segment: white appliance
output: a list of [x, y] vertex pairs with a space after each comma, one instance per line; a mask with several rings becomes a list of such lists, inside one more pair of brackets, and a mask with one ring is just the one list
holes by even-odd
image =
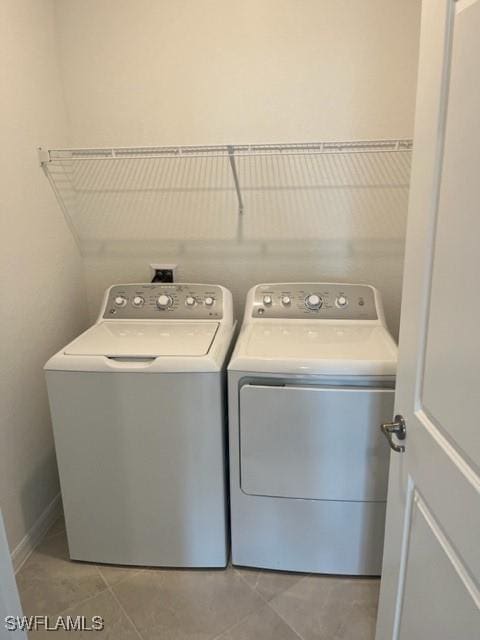
[[188, 567], [224, 567], [227, 562], [227, 528], [225, 366], [233, 331], [231, 292], [221, 286], [194, 284], [128, 284], [113, 286], [106, 292], [97, 323], [51, 358], [45, 366], [70, 554], [72, 559], [104, 563]]
[[260, 284], [248, 292], [243, 326], [228, 368], [232, 560], [234, 564], [284, 570], [343, 574], [376, 575], [381, 571], [389, 455], [388, 445], [378, 426], [392, 417], [397, 348], [386, 327], [379, 291], [370, 286], [349, 284], [303, 283], [299, 284]]

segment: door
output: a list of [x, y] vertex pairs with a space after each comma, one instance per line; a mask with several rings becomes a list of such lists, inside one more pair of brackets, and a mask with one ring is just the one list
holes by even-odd
[[11, 561], [9, 548], [4, 527], [2, 515], [0, 510], [0, 640], [7, 640], [7, 638], [21, 640], [26, 640], [26, 634], [21, 628], [22, 612]]
[[395, 411], [406, 419], [405, 453], [391, 452], [383, 571], [376, 640], [474, 640], [480, 638], [480, 424], [479, 420], [480, 376], [480, 303], [479, 299], [480, 247], [480, 0], [423, 0], [414, 154], [412, 169], [396, 400]]
[[388, 445], [377, 428], [378, 423], [388, 419], [393, 409], [393, 389], [361, 387], [321, 387], [296, 385], [274, 386], [245, 384], [240, 391], [240, 475], [242, 491], [250, 495], [319, 500], [363, 502], [386, 502], [389, 452]]

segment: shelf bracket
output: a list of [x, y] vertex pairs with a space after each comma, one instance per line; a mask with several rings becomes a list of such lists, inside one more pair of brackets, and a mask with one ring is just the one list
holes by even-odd
[[37, 150], [39, 162], [41, 167], [43, 167], [48, 163], [50, 162], [50, 155], [49, 151], [42, 148], [43, 147], [38, 147]]
[[243, 214], [244, 207], [241, 192], [239, 180], [237, 170], [235, 159], [235, 147], [232, 145], [228, 145], [227, 147], [230, 164], [232, 171], [236, 192], [238, 200], [239, 210], [239, 215]]

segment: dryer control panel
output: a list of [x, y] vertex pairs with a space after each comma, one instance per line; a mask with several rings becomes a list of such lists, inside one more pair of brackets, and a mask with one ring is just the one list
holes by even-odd
[[276, 283], [259, 285], [254, 289], [252, 305], [251, 317], [258, 318], [344, 320], [377, 320], [378, 316], [375, 298], [374, 289], [367, 285], [362, 285], [334, 283]]
[[191, 319], [196, 320], [203, 319], [208, 320], [223, 319], [223, 288], [217, 285], [186, 284], [168, 283], [150, 283], [148, 284], [136, 284], [114, 285], [108, 292], [102, 315], [103, 319]]

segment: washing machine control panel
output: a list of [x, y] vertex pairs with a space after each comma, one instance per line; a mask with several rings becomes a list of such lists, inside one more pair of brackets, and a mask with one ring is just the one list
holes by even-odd
[[266, 284], [258, 285], [254, 291], [253, 306], [251, 315], [256, 318], [310, 319], [315, 318], [329, 320], [378, 320], [374, 291], [371, 287], [364, 285], [317, 283], [302, 283], [288, 284]]
[[223, 292], [221, 287], [214, 285], [153, 283], [149, 284], [138, 284], [116, 285], [110, 289], [103, 312], [103, 318], [118, 319], [221, 319], [223, 315]]

